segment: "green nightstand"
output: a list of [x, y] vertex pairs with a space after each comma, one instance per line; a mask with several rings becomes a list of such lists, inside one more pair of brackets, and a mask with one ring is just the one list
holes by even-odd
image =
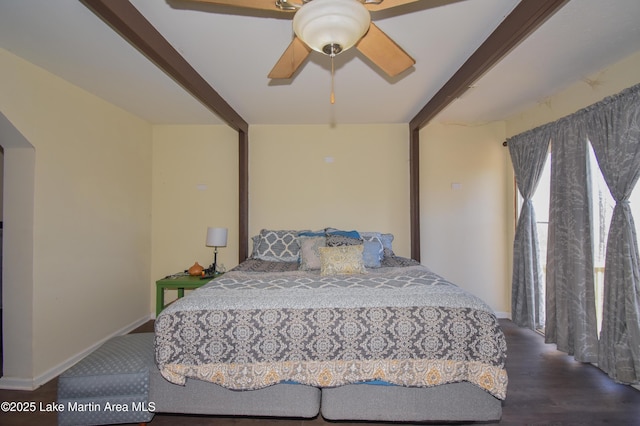
[[178, 293], [178, 298], [184, 297], [184, 289], [195, 289], [224, 274], [222, 273], [217, 273], [213, 278], [205, 279], [199, 276], [191, 276], [185, 273], [180, 273], [171, 275], [157, 281], [156, 282], [156, 318], [165, 306], [164, 301], [164, 289], [177, 289]]

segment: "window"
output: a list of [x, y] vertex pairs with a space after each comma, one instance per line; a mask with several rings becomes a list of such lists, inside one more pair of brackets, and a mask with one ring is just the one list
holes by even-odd
[[532, 202], [535, 210], [540, 254], [541, 267], [543, 274], [543, 284], [546, 278], [546, 263], [549, 215], [550, 191], [551, 154], [549, 153], [546, 160], [544, 169], [535, 192], [532, 198]]
[[[597, 325], [599, 334], [601, 328], [604, 287], [604, 270], [608, 232], [615, 203], [598, 165], [593, 149], [589, 143], [589, 164], [591, 175], [592, 221], [593, 252], [594, 258], [594, 273]], [[540, 253], [541, 268], [543, 272], [543, 286], [546, 278], [547, 241], [549, 217], [550, 175], [552, 164], [551, 154], [549, 154], [537, 188], [532, 200], [535, 211]], [[630, 199], [630, 203], [636, 226], [636, 234], [640, 234], [640, 183], [635, 187]], [[521, 206], [522, 198], [518, 192], [519, 206]]]
[[610, 192], [598, 165], [592, 146], [589, 143], [589, 164], [591, 175], [592, 230], [594, 265], [594, 278], [597, 325], [598, 334], [600, 331], [602, 320], [602, 313], [604, 289], [604, 270], [606, 251], [606, 244], [612, 215], [615, 202]]

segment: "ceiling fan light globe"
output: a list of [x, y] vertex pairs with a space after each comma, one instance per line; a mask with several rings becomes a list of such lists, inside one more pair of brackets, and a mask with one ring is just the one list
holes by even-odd
[[339, 46], [341, 52], [351, 48], [367, 31], [370, 25], [371, 19], [369, 11], [357, 0], [313, 0], [299, 9], [293, 17], [293, 28], [296, 35], [300, 39], [312, 49], [325, 54], [331, 54], [326, 52], [334, 52], [335, 48], [327, 48], [327, 46]]

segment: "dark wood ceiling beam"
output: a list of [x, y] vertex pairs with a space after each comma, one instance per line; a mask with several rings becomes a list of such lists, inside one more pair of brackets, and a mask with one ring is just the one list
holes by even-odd
[[249, 166], [248, 162], [249, 154], [249, 141], [247, 133], [243, 131], [239, 131], [238, 145], [239, 147], [239, 186], [238, 190], [239, 196], [239, 222], [238, 226], [239, 234], [239, 247], [238, 258], [240, 263], [249, 257], [248, 247], [249, 235], [248, 231], [249, 187]]
[[248, 124], [195, 70], [179, 53], [128, 0], [82, 0], [82, 2], [140, 51], [213, 112], [234, 129], [246, 133], [248, 132]]
[[430, 122], [435, 116], [466, 91], [473, 83], [498, 62], [510, 51], [527, 37], [570, 0], [522, 0], [485, 41], [410, 122], [410, 129], [420, 129]]
[[544, 22], [570, 0], [522, 0], [485, 41], [410, 122], [409, 126], [410, 136], [410, 213], [411, 255], [413, 259], [420, 261], [420, 209], [419, 172], [420, 168], [419, 159], [419, 130], [430, 122], [435, 116], [466, 91], [468, 87], [498, 62], [510, 51], [533, 32]]
[[411, 244], [411, 258], [417, 261], [421, 261], [420, 236], [420, 220], [419, 191], [419, 157], [420, 159], [419, 150], [419, 128], [410, 130], [409, 153], [410, 159], [409, 163], [410, 183], [410, 222]]

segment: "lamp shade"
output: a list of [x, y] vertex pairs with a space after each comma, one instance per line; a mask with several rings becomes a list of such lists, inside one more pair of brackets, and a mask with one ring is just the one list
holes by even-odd
[[218, 228], [208, 227], [207, 229], [206, 246], [217, 247], [223, 247], [227, 245], [227, 228]]
[[295, 34], [299, 38], [313, 50], [332, 56], [353, 46], [368, 30], [371, 20], [370, 14], [363, 4], [355, 0], [314, 0], [303, 5], [295, 14], [293, 20], [293, 27]]

